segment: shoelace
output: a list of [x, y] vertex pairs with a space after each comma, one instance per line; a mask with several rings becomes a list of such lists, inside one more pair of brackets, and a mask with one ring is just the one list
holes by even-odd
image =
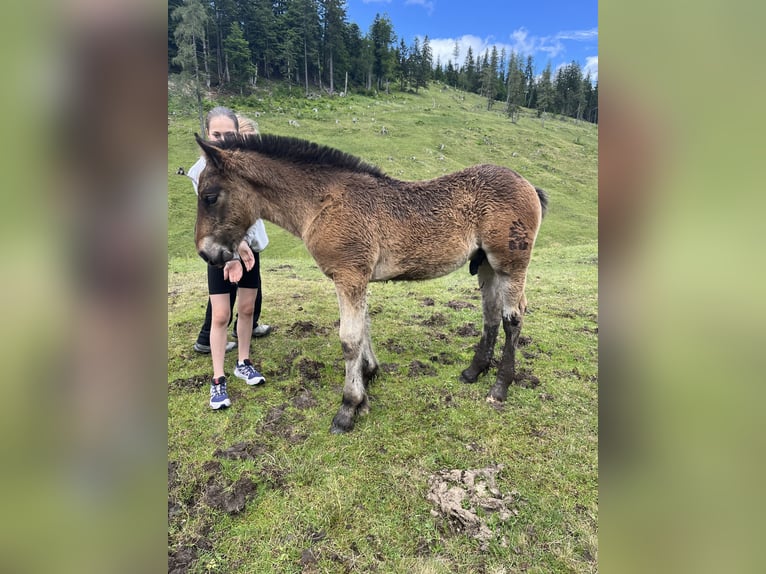
[[213, 389], [213, 393], [212, 394], [214, 397], [226, 394], [226, 383], [222, 383], [220, 384], [216, 384], [212, 385]]
[[239, 370], [245, 372], [248, 378], [250, 378], [254, 376], [256, 376], [256, 372], [252, 365], [247, 363], [243, 363], [238, 365]]

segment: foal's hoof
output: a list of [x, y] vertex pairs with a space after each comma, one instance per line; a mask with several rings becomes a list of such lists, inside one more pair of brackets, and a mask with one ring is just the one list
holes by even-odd
[[333, 434], [343, 434], [351, 431], [354, 427], [354, 421], [349, 417], [340, 415], [336, 415], [333, 420], [330, 431]]
[[506, 401], [507, 395], [507, 387], [501, 385], [495, 384], [490, 390], [486, 398], [487, 402], [492, 403], [501, 403]]

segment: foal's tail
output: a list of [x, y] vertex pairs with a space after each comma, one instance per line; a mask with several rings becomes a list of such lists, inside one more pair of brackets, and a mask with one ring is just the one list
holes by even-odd
[[535, 187], [541, 205], [542, 211], [542, 216], [545, 217], [548, 207], [548, 196], [546, 192], [542, 189], [538, 187]]

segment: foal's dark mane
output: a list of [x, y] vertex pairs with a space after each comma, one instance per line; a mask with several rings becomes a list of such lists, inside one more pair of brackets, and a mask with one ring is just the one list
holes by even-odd
[[216, 146], [225, 149], [254, 151], [273, 158], [283, 159], [300, 164], [311, 164], [335, 167], [361, 173], [367, 173], [376, 177], [387, 177], [379, 167], [369, 164], [357, 157], [333, 148], [297, 138], [270, 134], [240, 134], [235, 136], [229, 135], [221, 142], [216, 142]]

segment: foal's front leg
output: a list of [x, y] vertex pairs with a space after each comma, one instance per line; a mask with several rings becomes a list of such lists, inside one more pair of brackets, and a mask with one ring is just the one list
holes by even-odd
[[331, 433], [343, 433], [352, 430], [357, 412], [366, 412], [368, 407], [365, 386], [370, 367], [367, 363], [366, 350], [369, 344], [366, 340], [366, 282], [359, 282], [350, 285], [336, 280], [336, 291], [338, 296], [340, 312], [340, 338], [345, 364], [345, 380], [341, 405], [333, 420]]

